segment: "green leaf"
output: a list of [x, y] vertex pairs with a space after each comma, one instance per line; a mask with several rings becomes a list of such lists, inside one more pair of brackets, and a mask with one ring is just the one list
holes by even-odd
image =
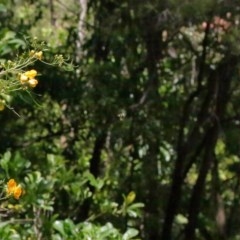
[[62, 221], [56, 220], [53, 224], [53, 228], [59, 232], [62, 236], [66, 236], [64, 228], [64, 225]]
[[127, 240], [132, 239], [132, 238], [137, 236], [139, 232], [139, 231], [133, 228], [131, 228], [126, 231], [128, 232], [125, 232], [123, 236], [123, 240]]
[[6, 174], [9, 179], [9, 162], [11, 158], [11, 153], [12, 152], [9, 151], [5, 152], [0, 162], [0, 164], [3, 169], [6, 173]]

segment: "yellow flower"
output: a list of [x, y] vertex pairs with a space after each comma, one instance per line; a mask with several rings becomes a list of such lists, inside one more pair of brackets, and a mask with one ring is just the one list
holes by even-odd
[[22, 194], [22, 189], [20, 185], [18, 185], [14, 190], [13, 195], [15, 199], [19, 199]]
[[21, 74], [20, 77], [20, 82], [23, 84], [27, 82], [28, 80], [28, 76], [25, 75], [27, 74]]
[[37, 52], [33, 55], [38, 59], [41, 60], [42, 58], [43, 52], [41, 51]]
[[14, 195], [12, 196], [16, 199], [19, 199], [22, 194], [22, 189], [20, 185], [19, 184], [17, 185], [16, 181], [14, 179], [10, 179], [7, 183], [7, 185], [6, 192], [8, 197], [12, 195]]
[[20, 74], [20, 80], [21, 84], [26, 85], [24, 84], [28, 84], [28, 85], [33, 88], [36, 87], [37, 83], [38, 85], [38, 81], [35, 78], [37, 74], [37, 71], [33, 69], [28, 71], [27, 71], [24, 73]]
[[35, 54], [35, 51], [33, 50], [31, 50], [29, 54], [32, 58]]
[[33, 69], [33, 70], [28, 71], [23, 74], [25, 75], [30, 79], [34, 78], [35, 76], [36, 78], [37, 72], [37, 71]]
[[31, 50], [29, 54], [31, 56], [29, 57], [34, 57], [40, 60], [42, 59], [43, 53], [44, 52], [40, 51], [36, 52], [35, 50]]
[[14, 188], [15, 186], [16, 188], [16, 184], [17, 185], [15, 180], [14, 179], [10, 179], [7, 184], [7, 188], [10, 189]]
[[28, 81], [29, 86], [33, 88], [37, 86], [36, 85], [38, 84], [38, 81], [35, 79], [33, 78]]

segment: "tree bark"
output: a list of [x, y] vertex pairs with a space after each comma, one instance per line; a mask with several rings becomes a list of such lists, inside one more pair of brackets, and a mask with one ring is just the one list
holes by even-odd
[[88, 4], [87, 0], [79, 0], [80, 11], [79, 15], [78, 24], [78, 37], [76, 43], [77, 52], [76, 55], [76, 62], [79, 63], [83, 54], [83, 50], [82, 48], [85, 38], [85, 20], [87, 12], [87, 4]]
[[232, 57], [228, 59], [224, 59], [222, 62], [210, 77], [208, 81], [216, 84], [212, 84], [214, 92], [209, 91], [212, 95], [212, 101], [208, 105], [208, 111], [209, 113], [211, 108], [213, 111], [211, 114], [210, 124], [212, 125], [206, 134], [205, 146], [205, 150], [199, 173], [198, 178], [194, 187], [190, 201], [188, 213], [188, 223], [185, 229], [185, 240], [190, 240], [188, 239], [195, 240], [195, 230], [198, 224], [197, 223], [198, 213], [199, 215], [201, 201], [204, 190], [205, 183], [208, 172], [214, 159], [214, 152], [222, 120], [224, 117], [227, 104], [230, 96], [229, 92], [231, 83], [231, 76], [233, 72], [237, 62], [236, 57], [232, 56]]
[[188, 240], [190, 239], [193, 240], [195, 239], [195, 230], [197, 223], [197, 218], [200, 208], [201, 200], [201, 196], [204, 190], [205, 183], [207, 175], [208, 172], [211, 166], [211, 164], [213, 160], [214, 148], [217, 140], [218, 134], [218, 128], [216, 124], [209, 130], [210, 131], [206, 135], [205, 141], [206, 145], [205, 153], [203, 158], [198, 178], [197, 179], [195, 186], [194, 186], [189, 208], [188, 213], [189, 211], [188, 222], [185, 232], [185, 239]]

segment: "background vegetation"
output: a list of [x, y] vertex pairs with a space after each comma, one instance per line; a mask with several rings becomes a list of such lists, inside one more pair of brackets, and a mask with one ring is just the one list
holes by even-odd
[[28, 39], [34, 37], [47, 43], [43, 56], [46, 61], [56, 54], [61, 54], [73, 61], [74, 71], [44, 65], [40, 62], [35, 63], [34, 68], [41, 73], [38, 86], [33, 90], [34, 101], [25, 93], [14, 94], [11, 99], [11, 105], [18, 114], [7, 108], [0, 113], [0, 128], [1, 178], [16, 178], [26, 190], [20, 201], [3, 202], [1, 208], [0, 239], [50, 239], [103, 240], [107, 239], [184, 240], [200, 239], [207, 240], [225, 239], [240, 240], [240, 177], [239, 127], [240, 123], [239, 59], [240, 51], [240, 1], [230, 0], [170, 0], [166, 1], [112, 0], [38, 0], [0, 0], [0, 62], [13, 58], [24, 51], [29, 51]]

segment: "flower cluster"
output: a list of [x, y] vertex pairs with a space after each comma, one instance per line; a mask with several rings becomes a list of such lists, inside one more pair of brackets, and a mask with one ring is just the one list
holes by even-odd
[[44, 60], [44, 51], [47, 50], [45, 42], [39, 42], [36, 37], [30, 42], [31, 46], [30, 50], [26, 51], [21, 54], [17, 55], [14, 61], [3, 59], [0, 62], [0, 112], [3, 111], [6, 107], [12, 111], [19, 116], [12, 106], [11, 108], [11, 103], [15, 96], [14, 92], [18, 92], [27, 91], [32, 97], [32, 88], [35, 88], [38, 84], [38, 78], [37, 80], [38, 72], [33, 68], [29, 70], [29, 66], [34, 66], [35, 62], [41, 61], [44, 65], [58, 66], [67, 71], [73, 71], [73, 65], [67, 62], [62, 55], [56, 55], [49, 61], [48, 59]]
[[18, 185], [14, 179], [10, 179], [7, 183], [6, 191], [7, 197], [12, 196], [16, 199], [19, 199], [22, 194], [23, 191], [21, 186], [19, 184]]
[[38, 85], [38, 81], [35, 78], [37, 74], [37, 71], [33, 69], [32, 70], [24, 72], [25, 73], [20, 74], [20, 81], [22, 85], [27, 85], [33, 88], [36, 87], [37, 83]]
[[29, 55], [32, 57], [34, 57], [40, 60], [42, 60], [43, 52], [41, 51], [36, 52], [35, 50], [31, 50]]

